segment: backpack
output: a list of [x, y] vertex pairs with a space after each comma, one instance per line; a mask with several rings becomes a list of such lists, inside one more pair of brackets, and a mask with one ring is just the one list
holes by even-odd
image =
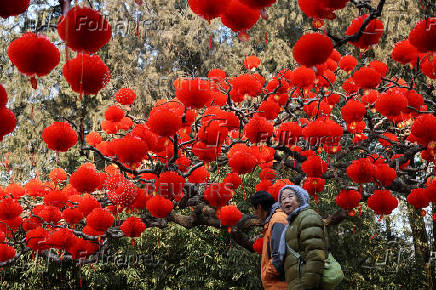
[[[325, 261], [323, 274], [321, 278], [320, 284], [320, 288], [326, 290], [332, 290], [336, 288], [341, 282], [344, 278], [344, 275], [340, 265], [335, 259], [328, 249], [328, 256]], [[286, 241], [286, 247], [288, 251], [294, 255], [299, 262], [300, 265], [305, 263], [305, 262], [301, 255], [294, 250], [289, 246]], [[326, 238], [326, 242], [328, 245], [328, 240], [325, 226], [324, 227], [324, 234]]]

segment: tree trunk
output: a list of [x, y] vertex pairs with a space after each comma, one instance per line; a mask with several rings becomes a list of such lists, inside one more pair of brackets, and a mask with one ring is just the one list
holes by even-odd
[[430, 249], [427, 232], [425, 227], [425, 223], [422, 216], [419, 215], [416, 209], [409, 204], [407, 204], [407, 213], [409, 221], [410, 226], [412, 231], [415, 254], [416, 266], [419, 266], [418, 271], [425, 271], [428, 289], [434, 289], [434, 279], [431, 274], [431, 268], [428, 263], [430, 258]]

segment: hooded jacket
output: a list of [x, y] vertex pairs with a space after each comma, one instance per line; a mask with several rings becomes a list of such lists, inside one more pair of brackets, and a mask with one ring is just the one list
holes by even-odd
[[287, 283], [285, 280], [282, 265], [279, 254], [279, 247], [281, 236], [287, 222], [287, 215], [282, 211], [278, 202], [273, 205], [269, 215], [264, 222], [263, 236], [264, 235], [261, 263], [261, 279], [264, 288], [272, 290], [279, 289], [287, 289]]
[[[323, 222], [319, 214], [308, 206], [309, 196], [307, 191], [296, 185], [287, 185], [280, 190], [279, 195], [279, 201], [281, 201], [281, 194], [286, 189], [290, 189], [295, 192], [300, 202], [300, 207], [294, 210], [288, 217], [288, 224], [282, 234], [279, 247], [279, 252], [280, 260], [283, 264], [286, 280], [288, 284], [288, 289], [304, 290], [309, 289], [320, 289], [320, 283], [324, 268], [324, 262], [327, 257], [327, 249], [324, 234]], [[304, 263], [298, 260], [287, 248], [288, 246], [301, 255]]]

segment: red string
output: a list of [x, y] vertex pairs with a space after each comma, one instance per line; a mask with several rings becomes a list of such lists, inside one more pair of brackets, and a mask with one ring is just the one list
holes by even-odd
[[264, 34], [266, 46], [266, 49], [268, 49], [268, 38], [267, 33], [265, 30]]

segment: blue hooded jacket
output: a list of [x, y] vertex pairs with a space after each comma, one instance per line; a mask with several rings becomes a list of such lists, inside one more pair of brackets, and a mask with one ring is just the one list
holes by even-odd
[[284, 229], [281, 236], [280, 241], [279, 248], [278, 253], [279, 251], [279, 258], [282, 266], [283, 265], [286, 252], [286, 243], [285, 234], [290, 223], [294, 217], [298, 215], [298, 213], [305, 209], [309, 207], [309, 195], [307, 191], [301, 187], [297, 185], [286, 185], [279, 191], [278, 200], [281, 207], [281, 196], [284, 190], [289, 189], [294, 191], [299, 200], [300, 206], [289, 214], [287, 219], [288, 223]]

